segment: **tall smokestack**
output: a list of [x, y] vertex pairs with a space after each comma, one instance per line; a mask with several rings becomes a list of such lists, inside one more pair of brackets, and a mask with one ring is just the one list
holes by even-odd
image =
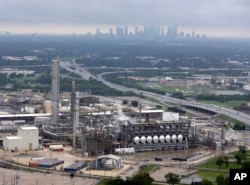
[[56, 58], [52, 60], [52, 113], [51, 120], [52, 124], [57, 124], [59, 121], [59, 68], [60, 64], [59, 62], [59, 58]]
[[73, 147], [76, 147], [76, 98], [75, 85], [75, 81], [72, 81], [72, 85], [71, 98], [71, 118], [72, 122], [73, 134]]
[[76, 92], [76, 127], [79, 127], [79, 116], [80, 112], [79, 101], [79, 92]]

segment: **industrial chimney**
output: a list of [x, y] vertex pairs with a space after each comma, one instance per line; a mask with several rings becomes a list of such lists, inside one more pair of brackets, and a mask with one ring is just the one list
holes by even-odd
[[59, 122], [59, 68], [60, 64], [59, 62], [59, 58], [54, 58], [52, 61], [52, 110], [51, 123], [54, 124], [58, 124]]
[[72, 81], [72, 85], [71, 98], [71, 118], [72, 122], [73, 136], [73, 147], [76, 147], [76, 98], [75, 85], [75, 81]]

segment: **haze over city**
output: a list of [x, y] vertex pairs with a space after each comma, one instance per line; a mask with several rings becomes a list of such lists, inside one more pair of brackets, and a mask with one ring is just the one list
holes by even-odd
[[187, 1], [181, 0], [177, 1], [167, 0], [157, 0], [153, 1], [147, 0], [139, 1], [129, 0], [125, 1], [109, 0], [99, 0], [83, 1], [79, 0], [69, 1], [49, 0], [40, 1], [24, 0], [20, 1], [16, 0], [10, 0], [8, 1], [0, 0], [1, 5], [0, 10], [0, 33], [4, 33], [7, 31], [11, 33], [70, 33], [85, 34], [89, 32], [94, 32], [97, 27], [102, 31], [107, 32], [110, 27], [121, 26], [127, 26], [132, 32], [135, 26], [143, 27], [143, 25], [154, 25], [167, 28], [170, 25], [177, 25], [179, 30], [186, 32], [190, 32], [194, 31], [199, 34], [206, 34], [211, 37], [250, 37], [249, 29], [250, 25], [249, 16], [250, 18], [250, 2], [246, 0], [213, 0], [209, 1], [191, 0]]

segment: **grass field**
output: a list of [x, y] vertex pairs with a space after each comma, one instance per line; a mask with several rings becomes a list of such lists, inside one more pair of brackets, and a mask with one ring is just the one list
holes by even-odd
[[201, 171], [197, 172], [197, 175], [201, 177], [202, 179], [206, 179], [213, 182], [213, 184], [217, 184], [214, 182], [216, 181], [216, 177], [220, 175], [228, 176], [229, 174], [229, 172], [216, 171], [206, 170], [199, 170]]
[[[213, 159], [211, 159], [211, 160], [201, 164], [198, 166], [196, 167], [205, 168], [219, 170], [230, 170], [230, 168], [236, 169], [240, 169], [241, 167], [241, 165], [235, 164], [237, 163], [233, 161], [229, 161], [228, 166], [227, 168], [226, 164], [223, 164], [220, 169], [218, 165], [216, 165], [216, 162], [217, 158]], [[234, 157], [232, 158], [231, 156], [230, 159], [234, 159]]]
[[246, 125], [244, 123], [240, 121], [233, 118], [229, 117], [225, 115], [221, 115], [223, 114], [219, 115], [219, 117], [232, 123], [235, 124]]
[[143, 168], [138, 172], [142, 173], [148, 173], [153, 170], [156, 166], [157, 165], [155, 165], [151, 164], [153, 165], [148, 165]]
[[18, 83], [24, 83], [26, 81], [32, 81], [30, 82], [34, 81], [34, 78], [36, 77], [23, 77], [19, 78], [13, 78], [12, 80], [16, 81]]
[[247, 103], [246, 102], [245, 100], [232, 100], [224, 102], [215, 101], [209, 100], [203, 100], [201, 101], [197, 100], [200, 102], [206, 104], [212, 104], [217, 105], [223, 107], [228, 107], [226, 108], [232, 107], [236, 107], [242, 105], [243, 103]]

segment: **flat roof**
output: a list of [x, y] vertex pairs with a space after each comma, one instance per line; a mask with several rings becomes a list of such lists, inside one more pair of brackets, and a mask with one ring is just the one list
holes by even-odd
[[106, 155], [98, 157], [97, 159], [100, 159], [107, 158], [115, 160], [120, 160], [121, 158], [121, 157], [113, 155], [114, 154], [108, 154], [110, 155]]
[[25, 126], [23, 127], [19, 127], [23, 130], [38, 130], [38, 128], [34, 126]]
[[104, 112], [98, 112], [88, 113], [88, 115], [98, 116], [99, 115], [111, 115], [111, 111], [108, 111]]
[[[164, 112], [164, 110], [141, 110], [141, 113], [160, 113]], [[138, 109], [136, 112], [140, 112]]]
[[19, 117], [17, 118], [21, 117], [25, 118], [26, 117], [47, 117], [51, 116], [51, 113], [40, 113], [36, 114], [0, 114], [0, 118], [14, 118]]
[[6, 138], [10, 140], [23, 139], [21, 136], [6, 136]]

